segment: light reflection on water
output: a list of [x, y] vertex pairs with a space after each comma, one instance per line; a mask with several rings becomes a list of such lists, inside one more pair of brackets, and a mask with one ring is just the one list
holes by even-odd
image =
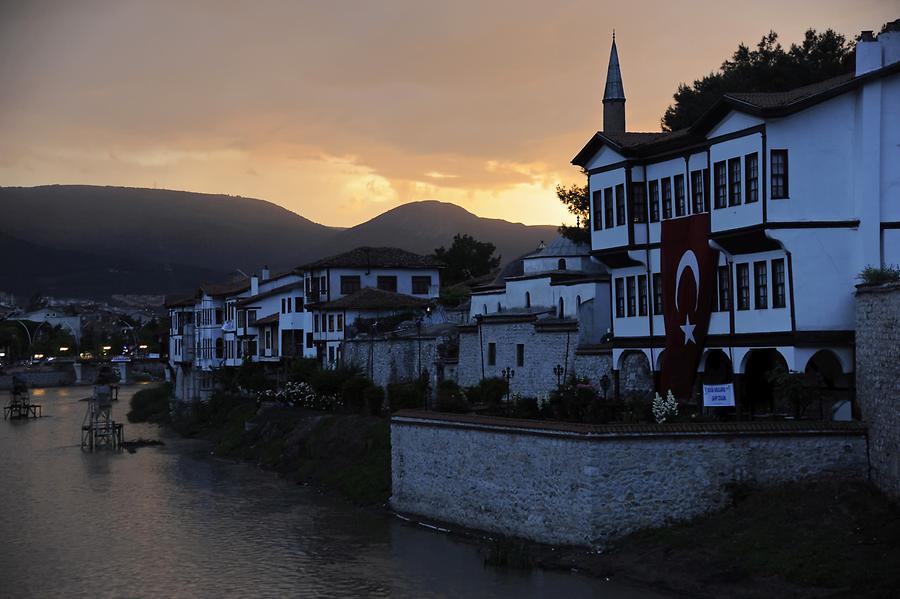
[[[594, 597], [624, 599], [650, 596], [647, 592], [572, 574], [536, 571], [528, 573], [483, 567], [477, 548], [453, 538], [403, 523], [383, 511], [356, 509], [307, 487], [296, 486], [250, 466], [208, 457], [203, 443], [164, 436], [166, 446], [141, 448], [135, 454], [80, 451], [80, 424], [89, 387], [34, 390], [34, 400], [44, 405], [44, 419], [0, 424], [0, 597], [506, 597]], [[125, 424], [125, 438], [158, 438], [163, 433], [154, 426]], [[137, 387], [123, 388], [113, 416], [124, 422], [128, 400]]]

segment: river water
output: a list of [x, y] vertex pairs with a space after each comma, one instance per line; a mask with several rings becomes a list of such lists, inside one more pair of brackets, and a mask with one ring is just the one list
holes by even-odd
[[[5, 597], [487, 597], [594, 597], [612, 599], [659, 597], [648, 591], [572, 573], [534, 571], [524, 572], [484, 567], [477, 547], [456, 538], [406, 523], [383, 511], [358, 509], [308, 487], [297, 486], [246, 464], [210, 457], [204, 443], [167, 436], [155, 426], [125, 423], [125, 438], [163, 438], [165, 446], [140, 448], [136, 453], [103, 451], [91, 454], [80, 450], [80, 423], [87, 404], [78, 400], [90, 394], [88, 386], [33, 390], [33, 401], [43, 404], [44, 419], [0, 423], [0, 596]], [[124, 423], [130, 396], [138, 387], [122, 388], [113, 416]]]

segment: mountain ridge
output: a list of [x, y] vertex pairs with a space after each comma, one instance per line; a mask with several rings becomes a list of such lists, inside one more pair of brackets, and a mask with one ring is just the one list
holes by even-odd
[[[557, 236], [555, 225], [530, 225], [480, 217], [457, 205], [430, 199], [401, 205], [353, 227], [344, 228], [322, 225], [266, 200], [236, 196], [157, 189], [82, 185], [48, 185], [33, 187], [0, 187], [0, 233], [19, 242], [6, 241], [9, 260], [28, 265], [33, 275], [30, 281], [12, 280], [18, 294], [47, 287], [59, 292], [63, 281], [75, 281], [84, 264], [90, 264], [97, 282], [110, 279], [96, 274], [103, 265], [129, 265], [120, 269], [133, 283], [116, 284], [118, 289], [143, 288], [157, 280], [162, 292], [175, 292], [191, 271], [208, 276], [238, 269], [251, 273], [266, 265], [279, 271], [363, 245], [397, 247], [420, 254], [431, 254], [438, 247], [451, 245], [454, 234], [461, 233], [493, 243], [504, 260], [514, 258]], [[0, 291], [12, 291], [10, 277], [0, 277]], [[53, 265], [30, 259], [29, 252], [44, 255]], [[145, 279], [136, 278], [139, 271]]]

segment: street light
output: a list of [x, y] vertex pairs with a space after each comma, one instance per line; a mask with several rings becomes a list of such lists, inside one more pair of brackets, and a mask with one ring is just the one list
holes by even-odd
[[558, 363], [553, 369], [554, 374], [556, 375], [558, 388], [561, 387], [561, 377], [564, 372], [564, 367]]
[[501, 370], [501, 374], [507, 383], [507, 404], [510, 400], [510, 380], [515, 376], [515, 371], [509, 367], [504, 368], [506, 369]]

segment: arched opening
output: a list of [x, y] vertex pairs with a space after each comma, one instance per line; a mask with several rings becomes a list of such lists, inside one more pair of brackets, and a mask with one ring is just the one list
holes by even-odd
[[531, 299], [530, 292], [526, 292], [525, 295], [525, 307], [530, 309], [531, 305]]
[[566, 270], [567, 264], [566, 266], [566, 261], [563, 257], [558, 260], [558, 270]]
[[[784, 358], [776, 349], [755, 349], [749, 352], [744, 371], [744, 393], [745, 403], [749, 408], [751, 417], [771, 415], [776, 412], [775, 392], [776, 382], [771, 379], [779, 369], [788, 372], [787, 364]], [[777, 406], [779, 412], [787, 406]]]
[[564, 318], [564, 300], [563, 298], [559, 298], [558, 305], [558, 312], [557, 317], [561, 319]]
[[581, 296], [577, 294], [576, 299], [576, 308], [580, 307], [582, 302]]
[[708, 351], [706, 358], [704, 370], [701, 383], [709, 385], [724, 384], [733, 382], [733, 370], [731, 361], [727, 354], [721, 349], [714, 349]]
[[654, 388], [654, 382], [649, 360], [647, 356], [643, 351], [631, 350], [623, 353], [619, 360], [619, 387], [621, 395], [625, 398], [638, 396], [642, 398], [652, 395]]
[[498, 302], [497, 305], [497, 313], [502, 312], [502, 306], [500, 302]]
[[483, 304], [483, 306], [482, 310], [485, 315], [488, 313], [488, 309], [486, 304]]
[[844, 373], [839, 359], [835, 353], [829, 350], [820, 350], [811, 357], [805, 368], [805, 383], [808, 387], [809, 397], [804, 410], [801, 416], [809, 418], [830, 419], [850, 419], [850, 413], [851, 377]]

